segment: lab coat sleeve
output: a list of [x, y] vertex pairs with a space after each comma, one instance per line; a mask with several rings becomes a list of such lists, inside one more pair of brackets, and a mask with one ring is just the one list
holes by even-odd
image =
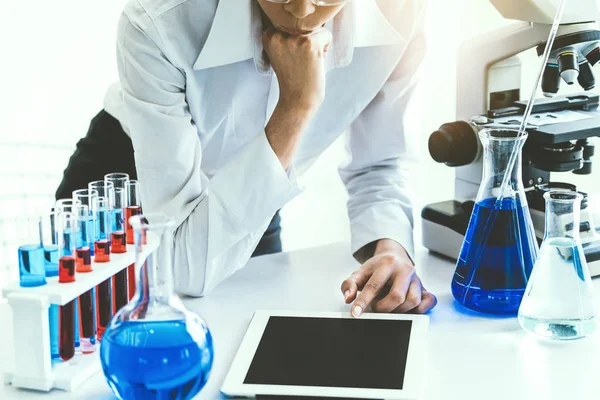
[[[142, 8], [129, 14], [124, 13], [119, 23], [117, 47], [118, 68], [123, 89], [126, 118], [135, 153], [136, 169], [141, 182], [144, 213], [161, 212], [175, 219], [176, 226], [173, 243], [175, 288], [178, 292], [193, 296], [202, 296], [224, 279], [246, 264], [276, 211], [300, 192], [291, 174], [286, 173], [272, 149], [264, 132], [258, 132], [255, 138], [209, 180], [201, 169], [203, 150], [185, 98], [186, 73], [171, 63], [169, 54], [151, 20]], [[140, 7], [139, 3], [131, 2], [129, 7]]]
[[348, 210], [350, 220], [352, 241], [351, 246], [354, 257], [361, 263], [372, 257], [376, 241], [383, 238], [393, 239], [404, 247], [412, 259], [414, 259], [411, 176], [411, 171], [418, 159], [418, 130], [413, 122], [414, 117], [418, 115], [412, 107], [416, 105], [413, 101], [420, 68], [426, 52], [425, 36], [423, 27], [424, 11], [411, 35], [405, 51], [396, 67], [378, 94], [353, 122], [347, 136], [348, 161], [340, 169], [340, 175], [349, 193]]

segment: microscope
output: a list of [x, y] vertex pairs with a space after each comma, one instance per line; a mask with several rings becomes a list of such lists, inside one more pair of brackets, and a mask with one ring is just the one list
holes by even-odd
[[[542, 55], [560, 0], [490, 0], [493, 5], [505, 18], [521, 21], [470, 40], [460, 46], [457, 59], [460, 64], [457, 69], [457, 121], [443, 125], [429, 137], [429, 151], [435, 161], [455, 168], [455, 199], [426, 206], [422, 211], [423, 243], [431, 252], [456, 259], [460, 251], [482, 178], [482, 146], [477, 135], [478, 130], [490, 127], [519, 128], [528, 101], [522, 101], [521, 84], [522, 64], [517, 55], [534, 48], [538, 56]], [[592, 276], [600, 276], [600, 228], [593, 222], [600, 223], [600, 215], [593, 215], [588, 204], [586, 188], [579, 188], [567, 182], [553, 182], [550, 173], [563, 172], [585, 175], [591, 174], [594, 146], [590, 138], [600, 136], [599, 96], [589, 91], [595, 87], [595, 77], [592, 69], [600, 60], [600, 2], [596, 0], [571, 0], [567, 3], [548, 63], [544, 67], [541, 87], [545, 97], [535, 101], [531, 117], [526, 128], [529, 137], [523, 149], [522, 171], [527, 200], [537, 237], [540, 243], [544, 235], [545, 213], [544, 193], [550, 189], [576, 190], [583, 194], [580, 230], [585, 256]], [[582, 93], [564, 96], [558, 96], [561, 85], [580, 85]], [[600, 191], [600, 176], [597, 184], [587, 190]]]

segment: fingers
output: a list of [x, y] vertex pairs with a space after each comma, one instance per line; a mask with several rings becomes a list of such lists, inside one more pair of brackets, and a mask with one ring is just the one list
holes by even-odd
[[421, 294], [422, 288], [421, 283], [418, 277], [412, 273], [403, 270], [396, 274], [391, 288], [388, 294], [381, 300], [375, 304], [373, 308], [377, 312], [394, 312], [401, 313], [406, 312], [418, 306], [421, 302]]
[[437, 299], [434, 295], [423, 289], [422, 294], [421, 301], [419, 305], [415, 308], [410, 311], [411, 313], [420, 314], [424, 314], [428, 312], [435, 307], [437, 303]]
[[355, 272], [347, 279], [342, 283], [341, 290], [344, 296], [346, 304], [353, 302], [359, 290], [362, 289], [370, 277], [372, 272], [370, 268], [363, 266], [362, 268]]
[[359, 317], [367, 307], [386, 285], [393, 272], [393, 268], [389, 267], [380, 267], [375, 270], [364, 286], [360, 294], [356, 299], [352, 308], [352, 315], [355, 317]]

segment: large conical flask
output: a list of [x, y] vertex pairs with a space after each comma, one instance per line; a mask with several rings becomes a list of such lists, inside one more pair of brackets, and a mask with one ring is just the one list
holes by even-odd
[[186, 309], [173, 291], [172, 274], [173, 221], [164, 215], [155, 214], [133, 216], [130, 221], [135, 233], [137, 292], [130, 302], [113, 317], [101, 341], [100, 354], [103, 371], [112, 390], [119, 399], [191, 399], [202, 389], [207, 382], [213, 361], [213, 342], [208, 328], [200, 317]]
[[546, 202], [545, 237], [540, 250], [540, 256], [535, 264], [527, 289], [519, 310], [519, 322], [526, 331], [552, 339], [575, 339], [584, 337], [597, 331], [599, 322], [598, 315], [600, 311], [580, 239], [580, 205], [583, 197], [580, 193], [565, 191], [551, 191], [544, 195]]
[[[530, 275], [539, 250], [522, 182], [521, 167], [521, 150], [527, 138], [526, 134], [519, 136], [517, 130], [505, 129], [483, 129], [478, 134], [484, 148], [483, 171], [482, 180], [458, 261], [452, 283], [452, 292], [457, 301], [467, 308], [486, 313], [501, 314], [516, 314], [523, 296]], [[509, 184], [503, 187], [502, 183], [513, 149], [518, 155], [510, 173]]]

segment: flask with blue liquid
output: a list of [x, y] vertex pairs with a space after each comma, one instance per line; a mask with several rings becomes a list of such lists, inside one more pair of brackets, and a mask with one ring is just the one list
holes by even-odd
[[[101, 363], [106, 379], [114, 394], [120, 399], [192, 399], [206, 385], [213, 362], [213, 343], [209, 329], [200, 317], [186, 309], [178, 297], [174, 294], [172, 282], [172, 254], [174, 221], [160, 213], [133, 216], [130, 220], [134, 230], [136, 255], [137, 291], [133, 299], [114, 316], [104, 333], [100, 348]], [[151, 242], [159, 240], [159, 247], [150, 254], [149, 249]], [[148, 236], [148, 246], [144, 243]]]
[[[458, 302], [469, 309], [492, 314], [517, 314], [522, 299], [539, 250], [522, 182], [521, 163], [521, 150], [527, 138], [527, 134], [519, 136], [517, 130], [507, 129], [484, 129], [479, 132], [479, 137], [484, 149], [482, 180], [468, 228], [457, 263], [452, 283], [452, 293]], [[509, 167], [509, 160], [514, 149], [518, 155], [513, 165], [508, 186], [503, 185], [504, 174]]]

